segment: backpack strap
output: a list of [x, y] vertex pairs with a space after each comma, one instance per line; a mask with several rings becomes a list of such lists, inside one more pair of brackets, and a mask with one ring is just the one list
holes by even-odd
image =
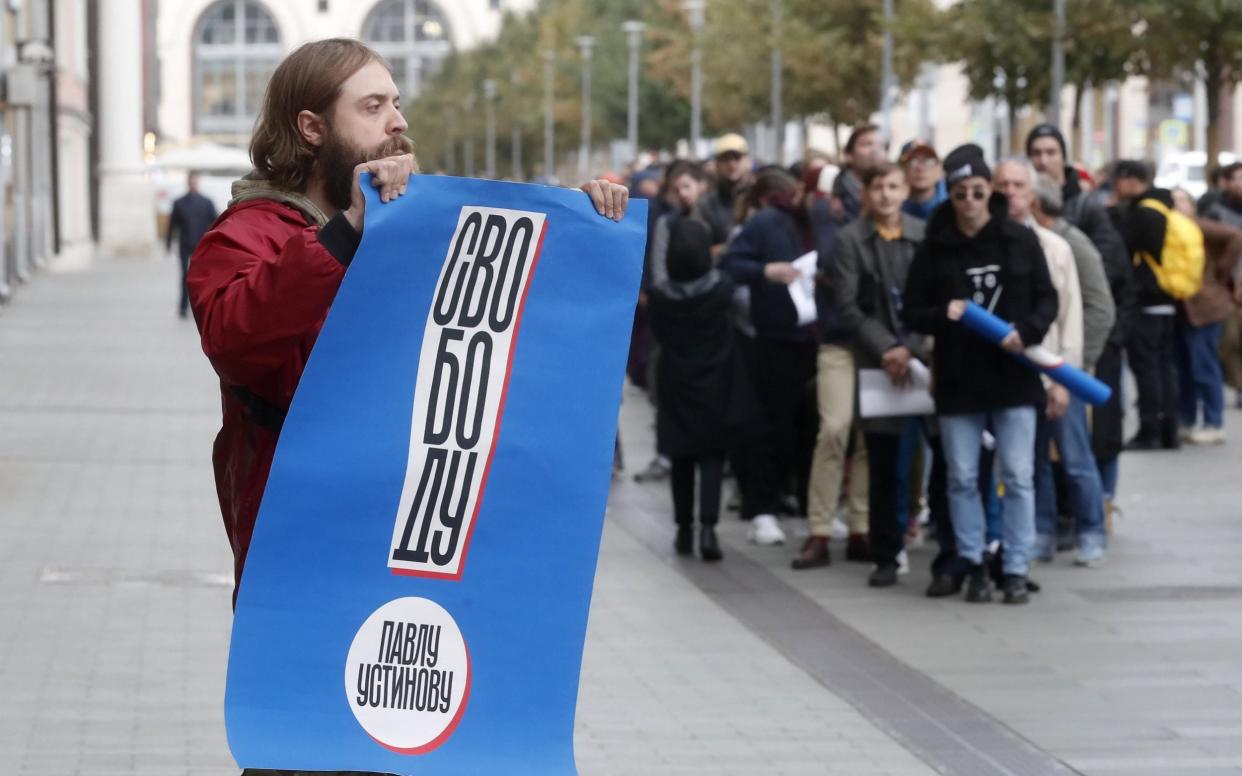
[[228, 385], [228, 389], [242, 404], [248, 418], [257, 425], [271, 430], [277, 434], [281, 431], [287, 412], [242, 386]]

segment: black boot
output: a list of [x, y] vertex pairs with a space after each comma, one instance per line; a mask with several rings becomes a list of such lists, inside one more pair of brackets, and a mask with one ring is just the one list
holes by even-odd
[[1026, 604], [1029, 600], [1027, 582], [1025, 576], [1006, 574], [1004, 584], [1004, 593], [1003, 602], [1006, 604]]
[[721, 560], [723, 556], [715, 530], [714, 524], [710, 524], [701, 526], [699, 548], [700, 554], [703, 560], [707, 562], [713, 562]]
[[693, 554], [693, 529], [691, 525], [687, 524], [678, 524], [674, 546], [676, 554], [682, 556], [687, 556]]
[[980, 564], [972, 567], [967, 580], [967, 587], [965, 595], [965, 601], [971, 603], [982, 603], [993, 602], [993, 590], [987, 567]]
[[869, 577], [868, 583], [870, 587], [880, 588], [896, 585], [898, 578], [898, 567], [896, 563], [883, 563], [878, 565]]

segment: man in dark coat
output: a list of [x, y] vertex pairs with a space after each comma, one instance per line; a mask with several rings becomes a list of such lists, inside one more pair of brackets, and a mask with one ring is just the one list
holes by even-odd
[[[1029, 345], [1041, 343], [1058, 312], [1058, 300], [1039, 241], [1031, 230], [1008, 219], [1006, 198], [991, 191], [991, 173], [977, 147], [965, 146], [946, 156], [945, 165], [951, 207], [937, 209], [911, 266], [903, 299], [902, 320], [910, 329], [936, 337], [933, 359], [934, 396], [948, 470], [949, 499], [959, 555], [970, 567], [967, 602], [992, 601], [991, 584], [983, 564], [985, 521], [977, 477], [982, 434], [989, 423], [996, 438], [1004, 488], [1004, 590], [1006, 603], [1025, 603], [1028, 599], [1027, 576], [1034, 537], [1034, 445], [1037, 408], [1047, 401], [1038, 373], [1012, 357]], [[968, 299], [1014, 325], [999, 348], [988, 344], [960, 324]]]
[[[831, 286], [843, 327], [850, 332], [854, 369], [883, 369], [895, 385], [909, 381], [912, 360], [928, 360], [928, 341], [900, 322], [901, 295], [914, 254], [924, 235], [924, 222], [901, 212], [909, 191], [904, 170], [896, 164], [884, 163], [864, 171], [862, 178], [865, 214], [838, 232], [831, 273]], [[868, 582], [873, 587], [889, 587], [897, 582], [899, 553], [904, 549], [903, 513], [909, 491], [898, 484], [908, 479], [901, 469], [901, 443], [911, 429], [918, 430], [920, 418], [879, 418], [860, 420], [868, 451], [869, 493], [869, 549], [876, 567]], [[818, 548], [819, 538], [812, 536], [803, 555]]]
[[166, 250], [171, 250], [174, 232], [178, 237], [178, 252], [181, 268], [179, 314], [182, 318], [188, 317], [189, 301], [186, 285], [186, 279], [190, 258], [202, 237], [208, 231], [218, 215], [215, 205], [198, 191], [199, 174], [191, 171], [187, 176], [188, 192], [173, 202], [166, 238]]

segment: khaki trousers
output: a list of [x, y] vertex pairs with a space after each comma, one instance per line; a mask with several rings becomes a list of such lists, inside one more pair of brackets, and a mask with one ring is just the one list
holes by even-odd
[[[821, 345], [817, 358], [817, 401], [820, 424], [812, 464], [809, 487], [808, 526], [812, 535], [822, 537], [830, 536], [832, 518], [840, 499], [846, 460], [855, 411], [856, 372], [851, 350], [835, 345]], [[868, 530], [869, 496], [867, 455], [861, 432], [855, 435], [854, 455], [850, 463], [848, 526], [851, 534], [866, 534]]]

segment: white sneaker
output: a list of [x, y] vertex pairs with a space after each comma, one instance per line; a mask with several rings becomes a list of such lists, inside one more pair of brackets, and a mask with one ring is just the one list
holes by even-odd
[[748, 534], [749, 541], [761, 545], [769, 546], [782, 544], [786, 541], [786, 537], [777, 518], [770, 514], [759, 514], [752, 519]]
[[896, 561], [897, 559], [898, 568], [897, 573], [900, 575], [904, 575], [908, 574], [910, 570], [909, 559], [907, 551], [904, 548], [897, 556]]
[[1179, 426], [1178, 433], [1179, 440], [1184, 443], [1192, 442], [1194, 437], [1199, 430], [1197, 427]]
[[847, 523], [839, 517], [834, 516], [831, 525], [830, 534], [831, 538], [840, 541], [848, 539], [850, 532]]
[[1220, 445], [1225, 443], [1226, 437], [1224, 430], [1220, 427], [1208, 427], [1206, 426], [1192, 431], [1189, 436], [1189, 441], [1194, 444], [1199, 445]]

